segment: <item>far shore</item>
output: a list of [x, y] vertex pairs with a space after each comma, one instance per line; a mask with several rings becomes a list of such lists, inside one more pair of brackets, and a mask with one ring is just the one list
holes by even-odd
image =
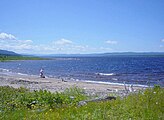
[[21, 75], [9, 75], [1, 73], [0, 74], [0, 86], [10, 86], [16, 88], [23, 87], [28, 89], [32, 91], [35, 90], [47, 90], [51, 92], [62, 92], [68, 88], [78, 87], [79, 88], [84, 89], [85, 93], [89, 95], [108, 96], [106, 95], [112, 94], [116, 95], [123, 96], [127, 95], [127, 93], [134, 92], [145, 88], [136, 86], [133, 87], [133, 91], [129, 91], [125, 90], [125, 86], [123, 85], [104, 84], [97, 83], [93, 83], [81, 81], [71, 81], [63, 80], [59, 78], [40, 78], [39, 76]]

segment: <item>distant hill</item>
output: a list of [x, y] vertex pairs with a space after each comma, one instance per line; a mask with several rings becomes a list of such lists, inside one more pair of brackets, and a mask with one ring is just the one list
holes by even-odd
[[117, 52], [113, 53], [104, 53], [104, 55], [121, 55], [134, 56], [132, 55], [139, 56], [163, 56], [164, 54], [164, 52]]
[[16, 53], [12, 51], [2, 50], [0, 50], [0, 56], [4, 55], [7, 56], [21, 56], [21, 55]]
[[56, 57], [99, 57], [114, 56], [164, 56], [164, 52], [114, 52], [112, 53], [102, 53], [88, 54], [56, 54], [42, 55], [35, 55], [38, 56], [51, 58]]

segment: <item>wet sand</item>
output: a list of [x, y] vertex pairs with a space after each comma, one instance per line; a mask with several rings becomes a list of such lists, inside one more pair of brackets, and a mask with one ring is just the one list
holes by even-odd
[[[8, 75], [0, 73], [0, 86], [11, 86], [15, 88], [23, 87], [32, 90], [30, 91], [37, 90], [41, 90], [39, 89], [46, 90], [53, 92], [63, 92], [65, 89], [70, 88], [77, 87], [83, 89], [84, 89], [85, 93], [89, 95], [93, 95], [104, 96], [111, 94], [113, 94], [121, 96], [127, 95], [127, 92], [124, 85], [120, 85], [106, 84], [93, 83], [78, 81], [63, 80], [60, 78], [41, 78], [38, 76], [19, 75]], [[133, 92], [137, 91], [140, 89], [145, 89], [142, 87], [135, 87], [134, 85], [133, 90], [134, 88]]]

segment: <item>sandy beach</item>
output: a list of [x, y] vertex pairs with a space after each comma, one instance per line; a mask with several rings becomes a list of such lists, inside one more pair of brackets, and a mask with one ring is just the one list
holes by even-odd
[[[51, 92], [63, 92], [65, 89], [70, 88], [77, 87], [83, 89], [84, 89], [85, 93], [89, 95], [93, 95], [104, 96], [111, 94], [111, 93], [117, 95], [125, 95], [126, 91], [127, 92], [124, 85], [103, 84], [98, 83], [94, 83], [78, 81], [63, 80], [60, 78], [40, 78], [39, 76], [21, 75], [15, 74], [17, 75], [11, 74], [13, 75], [9, 75], [1, 73], [0, 74], [0, 86], [11, 86], [15, 88], [23, 87], [32, 90], [30, 91], [37, 90], [47, 90]], [[133, 88], [134, 90], [132, 91], [136, 91], [140, 89], [143, 89], [143, 87], [138, 87], [134, 86]]]

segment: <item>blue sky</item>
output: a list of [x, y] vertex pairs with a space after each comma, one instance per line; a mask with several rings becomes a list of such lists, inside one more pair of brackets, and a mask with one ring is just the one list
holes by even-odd
[[0, 0], [0, 49], [11, 50], [19, 53], [40, 54], [57, 54], [64, 53], [69, 54], [82, 53], [80, 54], [89, 53], [119, 52], [164, 52], [164, 0]]

